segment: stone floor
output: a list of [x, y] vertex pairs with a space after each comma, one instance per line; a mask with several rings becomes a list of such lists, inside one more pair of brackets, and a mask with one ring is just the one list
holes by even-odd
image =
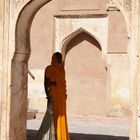
[[[129, 123], [128, 119], [124, 118], [113, 118], [109, 117], [87, 116], [75, 116], [73, 117], [69, 117], [68, 119], [69, 129], [71, 140], [128, 140], [129, 134]], [[41, 118], [43, 117], [37, 117], [37, 119], [33, 120], [28, 120], [27, 123], [27, 132], [28, 140], [35, 140], [36, 135], [41, 123]]]

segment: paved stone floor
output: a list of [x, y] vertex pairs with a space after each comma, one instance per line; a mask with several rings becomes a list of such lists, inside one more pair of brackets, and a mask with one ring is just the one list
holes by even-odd
[[[85, 116], [76, 116], [74, 117], [69, 117], [68, 119], [69, 129], [71, 140], [128, 140], [129, 134], [129, 123], [128, 119], [124, 118], [119, 118], [103, 117], [93, 116], [95, 117]], [[41, 123], [41, 117], [36, 118], [38, 119], [32, 120], [28, 120], [27, 123], [27, 132], [28, 140], [35, 140], [36, 135]]]

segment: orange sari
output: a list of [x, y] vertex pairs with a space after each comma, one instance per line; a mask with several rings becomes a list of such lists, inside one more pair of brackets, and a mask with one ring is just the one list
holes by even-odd
[[45, 71], [45, 78], [49, 79], [49, 82], [56, 82], [56, 85], [53, 85], [49, 87], [49, 95], [52, 101], [53, 105], [53, 116], [54, 120], [55, 136], [55, 140], [70, 140], [68, 132], [67, 124], [66, 109], [66, 97], [67, 99], [66, 90], [65, 72], [64, 69], [63, 64], [58, 64], [55, 56], [53, 56], [51, 65], [46, 68]]

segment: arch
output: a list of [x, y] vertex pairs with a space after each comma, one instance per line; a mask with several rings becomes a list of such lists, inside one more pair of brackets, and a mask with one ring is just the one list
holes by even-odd
[[[101, 47], [97, 40], [85, 32], [81, 32], [69, 41], [66, 46], [65, 61], [66, 78], [67, 84], [67, 93], [69, 97], [67, 104], [68, 104], [68, 112], [73, 115], [105, 115], [106, 113], [106, 107], [103, 111], [99, 108], [101, 107], [101, 108], [106, 105], [106, 100], [105, 99], [104, 102], [101, 101], [104, 96], [104, 100], [106, 96], [106, 72], [105, 68], [106, 64], [102, 57]], [[96, 89], [97, 85], [101, 86], [102, 91], [99, 91], [100, 88]], [[90, 107], [87, 109], [83, 108], [89, 103]], [[92, 108], [96, 105], [97, 106], [97, 110]], [[95, 93], [102, 93], [102, 97], [100, 97], [100, 95]], [[97, 105], [100, 101], [104, 104]], [[97, 99], [96, 100], [95, 103], [93, 98]], [[100, 79], [99, 81], [96, 79]], [[79, 87], [81, 88], [76, 88]], [[81, 107], [82, 109], [79, 108]]]
[[65, 38], [62, 40], [62, 46], [61, 44], [62, 48], [61, 51], [64, 59], [65, 57], [70, 49], [71, 48], [67, 48], [68, 43], [72, 40], [77, 36], [82, 33], [86, 33], [87, 34], [94, 39], [95, 39], [95, 40], [97, 43], [98, 50], [99, 48], [102, 52], [101, 44], [100, 44], [98, 39], [96, 37], [86, 30], [82, 28], [80, 28], [70, 34]]
[[[15, 38], [15, 51], [13, 59], [22, 60], [20, 61], [25, 60], [29, 58], [31, 50], [30, 45], [30, 29], [32, 22], [33, 19], [38, 10], [47, 3], [51, 1], [52, 0], [35, 0], [33, 1], [29, 1], [23, 8], [19, 14], [16, 25]], [[25, 56], [22, 59], [21, 56], [23, 56], [23, 55], [27, 55], [28, 57], [26, 58], [24, 58]]]
[[31, 51], [30, 44], [30, 30], [33, 19], [35, 15], [40, 8], [52, 0], [30, 0], [23, 8], [19, 14], [16, 24], [15, 37], [15, 50], [11, 66], [11, 92], [10, 101], [11, 99], [10, 106], [10, 115], [9, 134], [10, 140], [20, 139], [21, 140], [26, 140], [26, 128], [27, 100], [27, 95], [28, 83], [27, 85], [28, 79], [28, 60], [30, 56]]
[[[128, 11], [125, 11], [123, 6], [122, 5], [124, 4], [121, 5], [119, 1], [117, 0], [111, 0], [111, 3], [115, 4], [116, 6], [121, 12], [124, 18], [126, 24], [127, 30], [128, 38], [131, 38], [131, 33], [130, 29], [131, 31], [130, 27], [131, 29], [130, 22], [130, 18], [129, 20], [130, 16], [129, 18], [130, 15], [128, 13], [129, 10], [130, 12], [130, 9], [131, 6], [126, 8], [129, 8], [127, 9]], [[121, 2], [123, 3], [125, 2]]]

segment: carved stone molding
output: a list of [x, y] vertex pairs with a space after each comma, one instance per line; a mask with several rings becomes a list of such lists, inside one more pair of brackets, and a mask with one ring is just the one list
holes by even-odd
[[[87, 32], [97, 40], [101, 46], [102, 51], [102, 55], [105, 59], [106, 58], [107, 50], [108, 31], [108, 18], [106, 17], [99, 18], [93, 17], [81, 17], [83, 18], [75, 17], [55, 17], [55, 51], [61, 51], [64, 44], [63, 44], [67, 39], [66, 40], [67, 36], [70, 40], [71, 36], [73, 39], [73, 35], [78, 34], [83, 31]], [[61, 32], [64, 28], [66, 30], [62, 32]]]

